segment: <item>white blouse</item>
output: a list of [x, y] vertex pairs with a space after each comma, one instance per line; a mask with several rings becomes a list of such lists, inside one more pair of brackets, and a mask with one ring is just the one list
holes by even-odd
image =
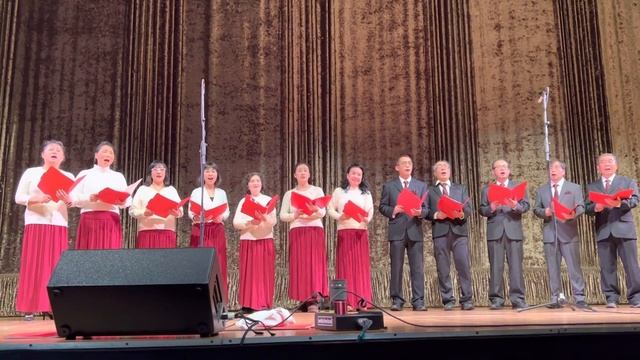
[[[201, 205], [202, 188], [196, 188], [192, 191], [188, 207], [188, 216], [192, 221], [195, 215], [191, 210], [191, 206], [190, 202], [192, 201], [200, 205], [205, 211], [214, 208], [223, 204], [228, 203], [226, 192], [222, 189], [216, 187], [214, 191], [214, 195], [213, 200], [209, 197], [207, 192], [205, 190], [204, 199], [204, 206]], [[227, 220], [230, 214], [229, 205], [222, 215], [222, 221]], [[214, 220], [209, 220], [206, 222], [211, 222]]]
[[71, 193], [74, 206], [81, 208], [81, 213], [92, 211], [110, 211], [119, 214], [119, 209], [129, 207], [132, 201], [129, 196], [123, 206], [119, 206], [98, 201], [94, 202], [90, 201], [90, 196], [99, 192], [108, 187], [118, 191], [125, 191], [128, 186], [124, 175], [109, 168], [103, 168], [97, 165], [90, 169], [82, 170], [77, 177], [86, 176]]
[[[233, 221], [233, 224], [236, 229], [240, 230], [240, 240], [252, 240], [273, 238], [273, 228], [277, 221], [276, 214], [276, 209], [269, 214], [266, 214], [266, 220], [257, 225], [252, 225], [254, 224], [247, 225], [247, 222], [251, 221], [253, 218], [241, 212], [241, 209], [246, 199], [242, 197], [236, 209]], [[271, 198], [271, 197], [262, 194], [252, 199], [261, 205], [266, 207]]]
[[310, 186], [310, 188], [304, 191], [301, 191], [294, 189], [287, 191], [283, 197], [280, 213], [280, 220], [286, 222], [290, 222], [290, 229], [298, 227], [323, 227], [322, 219], [326, 213], [326, 209], [321, 208], [315, 213], [311, 215], [307, 215], [303, 213], [296, 219], [294, 221], [294, 215], [296, 208], [293, 207], [291, 203], [291, 193], [294, 191], [311, 199], [315, 199], [324, 196], [324, 192], [320, 187]]
[[[41, 190], [38, 188], [38, 184], [45, 171], [44, 167], [34, 167], [26, 170], [23, 174], [19, 182], [16, 193], [15, 198], [16, 203], [27, 207], [25, 211], [25, 225], [32, 224], [43, 224], [68, 227], [68, 214], [67, 207], [63, 201], [43, 203], [28, 205], [29, 198], [33, 195], [38, 194], [43, 194]], [[71, 179], [75, 179], [72, 173], [60, 170], [63, 174]]]
[[[138, 220], [137, 232], [148, 230], [176, 230], [176, 217], [170, 214], [167, 218], [163, 218], [156, 215], [146, 216], [144, 214], [148, 203], [158, 192], [150, 186], [142, 185], [137, 190], [133, 198], [131, 206], [129, 208], [129, 214]], [[159, 193], [163, 196], [173, 201], [180, 202], [181, 200], [176, 189], [172, 186], [165, 186]], [[177, 217], [183, 217], [183, 208], [179, 209], [180, 215]]]
[[[371, 220], [374, 213], [372, 196], [370, 192], [363, 194], [360, 189], [354, 190], [350, 189], [346, 191], [342, 188], [336, 188], [333, 193], [332, 198], [327, 207], [328, 214], [337, 221], [337, 230], [348, 229], [367, 229], [367, 225]], [[351, 218], [344, 220], [338, 220], [343, 214], [344, 206], [349, 200], [367, 212], [366, 222], [359, 222]]]

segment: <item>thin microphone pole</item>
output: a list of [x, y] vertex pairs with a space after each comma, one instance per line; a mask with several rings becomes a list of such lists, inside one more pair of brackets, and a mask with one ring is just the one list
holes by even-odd
[[204, 241], [205, 218], [204, 203], [204, 194], [205, 190], [204, 183], [204, 170], [206, 162], [206, 147], [207, 145], [205, 141], [206, 136], [205, 121], [205, 80], [203, 77], [201, 80], [201, 131], [202, 135], [200, 147], [200, 188], [201, 192], [200, 203], [201, 207], [199, 228], [200, 232], [199, 236], [198, 247], [203, 247]]

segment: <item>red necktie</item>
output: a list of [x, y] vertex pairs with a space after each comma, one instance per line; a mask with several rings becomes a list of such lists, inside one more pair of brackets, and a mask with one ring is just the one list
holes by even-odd
[[444, 195], [448, 196], [447, 185], [445, 183], [441, 183], [442, 191], [443, 195]]
[[607, 192], [608, 194], [610, 186], [610, 181], [609, 179], [605, 179], [605, 192]]
[[554, 191], [553, 198], [557, 200], [558, 200], [559, 196], [558, 189], [558, 184], [553, 184]]

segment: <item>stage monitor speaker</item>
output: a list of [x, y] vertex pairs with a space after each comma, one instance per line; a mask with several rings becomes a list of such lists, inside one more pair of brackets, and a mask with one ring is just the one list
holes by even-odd
[[174, 249], [77, 250], [65, 251], [56, 267], [47, 287], [58, 335], [70, 339], [80, 336], [86, 337], [109, 335], [153, 335], [198, 334], [203, 337], [215, 335], [225, 326], [222, 317], [227, 302], [215, 249], [211, 248], [182, 248]]

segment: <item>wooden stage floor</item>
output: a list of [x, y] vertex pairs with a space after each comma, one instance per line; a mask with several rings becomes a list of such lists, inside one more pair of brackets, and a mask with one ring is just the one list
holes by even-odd
[[[508, 309], [493, 311], [486, 308], [477, 308], [472, 311], [455, 310], [446, 312], [439, 308], [430, 309], [426, 312], [414, 312], [410, 310], [389, 313], [384, 315], [385, 328], [380, 330], [369, 330], [361, 340], [402, 339], [511, 335], [530, 336], [538, 334], [558, 334], [576, 332], [632, 332], [636, 333], [640, 331], [640, 310], [623, 305], [616, 309], [608, 309], [603, 306], [593, 306], [594, 311], [572, 310], [567, 307], [560, 309], [539, 308], [521, 312]], [[66, 340], [56, 336], [54, 321], [40, 318], [33, 321], [25, 321], [20, 318], [0, 318], [0, 350], [14, 349], [90, 349], [128, 347], [163, 347], [233, 345], [239, 345], [245, 332], [235, 325], [236, 320], [228, 320], [223, 330], [218, 335], [208, 338], [187, 335], [175, 336], [138, 336], [116, 337], [96, 337], [89, 339]], [[274, 336], [269, 336], [265, 331], [261, 336], [248, 332], [244, 344], [354, 341], [360, 335], [360, 331], [324, 331], [313, 328], [314, 315], [309, 313], [295, 313], [294, 318], [296, 323], [287, 329], [273, 329]], [[406, 324], [402, 320], [413, 324]]]

